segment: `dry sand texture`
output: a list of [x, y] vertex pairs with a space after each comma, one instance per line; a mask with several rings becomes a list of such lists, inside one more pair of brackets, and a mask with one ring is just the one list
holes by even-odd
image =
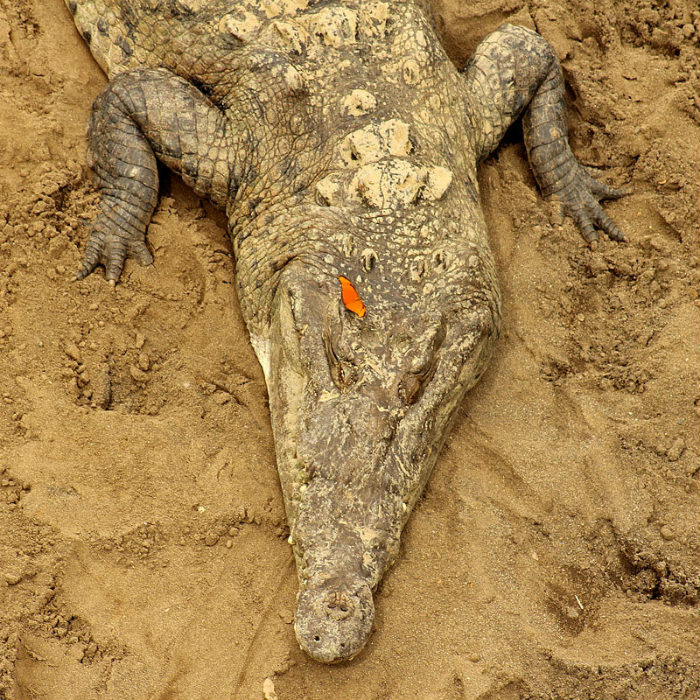
[[700, 149], [698, 48], [700, 15], [692, 0], [435, 1], [440, 25], [452, 57], [460, 63], [482, 37], [506, 19], [535, 27], [552, 42], [563, 61], [569, 92], [573, 149], [611, 184], [633, 183], [634, 194], [606, 207], [631, 240], [625, 246], [605, 241], [592, 253], [555, 207], [540, 200], [516, 129], [480, 170], [483, 198], [501, 275], [507, 332], [485, 377], [465, 401], [453, 433], [404, 536], [402, 556], [379, 592], [376, 629], [365, 651], [350, 664], [326, 668], [306, 658], [296, 645], [291, 623], [297, 586], [274, 463], [264, 383], [243, 326], [232, 284], [232, 253], [219, 219], [174, 177], [169, 179], [149, 233], [156, 265], [148, 270], [131, 263], [114, 293], [99, 274], [72, 284], [96, 201], [84, 163], [85, 125], [91, 102], [106, 82], [59, 0], [0, 0], [0, 698], [257, 698], [274, 689], [279, 698], [595, 699], [697, 698], [700, 691], [698, 604], [699, 326], [698, 192]]

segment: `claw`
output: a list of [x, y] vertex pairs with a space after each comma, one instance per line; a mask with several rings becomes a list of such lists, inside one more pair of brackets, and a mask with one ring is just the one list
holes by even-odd
[[144, 242], [140, 241], [132, 244], [130, 247], [130, 255], [136, 258], [139, 264], [143, 266], [147, 266], [153, 264], [153, 256]]
[[624, 242], [627, 240], [623, 233], [616, 224], [612, 221], [601, 207], [596, 203], [593, 213], [593, 216], [598, 226], [613, 240]]
[[593, 225], [590, 217], [584, 207], [578, 207], [569, 211], [569, 213], [576, 222], [579, 228], [581, 234], [585, 241], [590, 244], [593, 242], [598, 240], [598, 235]]
[[631, 187], [619, 188], [613, 188], [593, 178], [585, 168], [579, 165], [576, 174], [564, 190], [559, 192], [555, 195], [559, 198], [568, 214], [575, 220], [582, 236], [587, 243], [591, 245], [598, 240], [597, 228], [603, 231], [611, 239], [622, 243], [627, 240], [620, 228], [611, 220], [599, 204], [599, 200], [606, 199], [615, 199], [630, 193]]
[[105, 264], [107, 281], [118, 280], [122, 272], [127, 255], [127, 246], [123, 239], [118, 236], [113, 236], [107, 243], [105, 247], [104, 256], [106, 260]]
[[91, 267], [84, 263], [77, 271], [74, 276], [74, 281], [78, 281], [82, 280], [90, 274], [95, 268], [95, 266]]
[[101, 232], [93, 229], [87, 245], [83, 262], [76, 274], [76, 279], [80, 280], [92, 273], [100, 261], [104, 244], [104, 237]]
[[114, 223], [107, 220], [102, 213], [93, 225], [86, 248], [85, 255], [82, 265], [75, 274], [75, 280], [82, 280], [94, 271], [98, 265], [103, 265], [105, 269], [105, 278], [113, 287], [121, 276], [127, 257], [134, 257], [142, 265], [150, 265], [153, 261], [153, 257], [146, 245], [145, 240], [137, 238], [134, 233], [118, 230], [114, 231]]

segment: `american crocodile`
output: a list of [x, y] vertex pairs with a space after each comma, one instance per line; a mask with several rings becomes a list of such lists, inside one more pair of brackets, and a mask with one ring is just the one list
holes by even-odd
[[568, 144], [562, 71], [552, 47], [533, 30], [506, 24], [484, 39], [462, 72], [450, 62], [422, 5], [406, 0], [66, 0], [77, 27], [110, 80], [94, 104], [88, 127], [89, 159], [100, 195], [100, 211], [90, 232], [80, 279], [102, 264], [108, 281], [117, 282], [127, 256], [147, 265], [153, 261], [144, 236], [159, 195], [156, 158], [182, 176], [187, 185], [225, 211], [236, 263], [236, 282], [244, 319], [267, 382], [278, 469], [299, 577], [295, 630], [300, 646], [318, 661], [335, 662], [355, 657], [370, 636], [374, 615], [373, 591], [398, 554], [400, 534], [427, 481], [461, 399], [486, 369], [500, 326], [499, 290], [480, 205], [476, 165], [496, 148], [509, 125], [521, 115], [529, 160], [543, 195], [558, 198], [587, 241], [596, 241], [598, 228], [617, 241], [625, 238], [598, 203], [624, 193], [596, 181], [575, 159]]

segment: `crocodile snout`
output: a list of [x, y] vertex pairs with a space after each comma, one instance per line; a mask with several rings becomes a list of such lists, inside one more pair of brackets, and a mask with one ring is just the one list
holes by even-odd
[[327, 583], [315, 586], [310, 585], [299, 593], [295, 618], [295, 632], [301, 648], [317, 661], [328, 663], [334, 663], [352, 659], [363, 647], [371, 631], [374, 617], [374, 606], [371, 589], [364, 583], [351, 584], [337, 583]]

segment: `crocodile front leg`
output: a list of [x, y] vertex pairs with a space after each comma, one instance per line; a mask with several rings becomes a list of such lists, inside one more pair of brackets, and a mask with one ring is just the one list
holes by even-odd
[[605, 213], [598, 202], [602, 199], [618, 198], [628, 193], [628, 189], [615, 189], [595, 180], [575, 158], [568, 143], [564, 82], [559, 61], [551, 45], [537, 33], [522, 27], [505, 24], [480, 43], [465, 69], [466, 76], [473, 101], [471, 109], [479, 136], [478, 156], [483, 159], [496, 148], [507, 129], [523, 111], [523, 133], [530, 163], [542, 194], [562, 201], [565, 211], [576, 221], [585, 240], [590, 243], [598, 239], [596, 228], [601, 228], [612, 240], [625, 241], [623, 233]]
[[223, 209], [237, 182], [235, 169], [244, 154], [240, 129], [235, 130], [226, 115], [188, 82], [164, 69], [127, 71], [116, 77], [95, 101], [88, 127], [88, 158], [100, 196], [100, 213], [92, 225], [83, 263], [76, 275], [77, 279], [85, 278], [99, 264], [106, 266], [106, 280], [114, 283], [118, 280], [127, 257], [132, 256], [145, 266], [153, 261], [146, 244], [145, 233], [156, 205], [158, 194], [158, 177], [156, 157], [173, 170], [199, 195], [209, 199]]

